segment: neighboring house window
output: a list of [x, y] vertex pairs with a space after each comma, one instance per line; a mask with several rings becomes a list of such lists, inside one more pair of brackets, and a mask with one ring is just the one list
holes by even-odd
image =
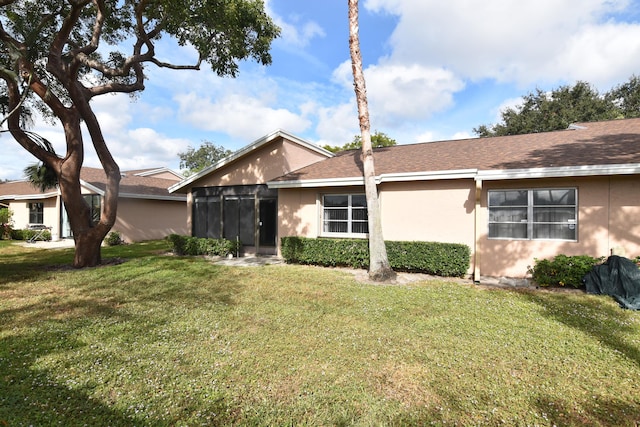
[[94, 225], [98, 223], [100, 219], [101, 211], [101, 196], [96, 194], [85, 194], [83, 196], [90, 209], [90, 215], [92, 222]]
[[540, 189], [518, 190], [490, 190], [488, 194], [489, 214], [489, 238], [541, 240], [577, 240], [577, 189]]
[[36, 202], [32, 203], [29, 203], [29, 224], [44, 224], [43, 216], [44, 212], [43, 202]]
[[365, 194], [340, 194], [336, 195], [324, 195], [322, 199], [323, 209], [323, 235], [365, 236], [368, 232], [368, 217], [366, 199]]

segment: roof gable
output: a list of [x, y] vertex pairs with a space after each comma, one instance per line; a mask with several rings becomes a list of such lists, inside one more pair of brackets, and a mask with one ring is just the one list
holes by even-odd
[[184, 192], [199, 182], [207, 177], [249, 157], [256, 154], [267, 146], [283, 140], [315, 153], [322, 158], [329, 158], [334, 155], [327, 150], [304, 140], [282, 130], [277, 130], [251, 143], [212, 165], [174, 185], [169, 188], [169, 192]]

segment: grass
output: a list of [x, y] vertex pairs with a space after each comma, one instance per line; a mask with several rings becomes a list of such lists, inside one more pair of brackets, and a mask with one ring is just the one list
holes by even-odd
[[344, 271], [303, 266], [226, 267], [212, 264], [203, 259], [166, 256], [164, 242], [104, 248], [103, 259], [124, 258], [127, 262], [83, 270], [65, 268], [72, 260], [72, 250], [39, 250], [0, 243], [0, 426], [55, 425], [169, 426], [238, 425], [636, 425], [640, 418], [640, 313], [620, 309], [611, 299], [573, 292], [523, 291], [491, 289], [445, 281], [430, 281], [401, 286], [359, 284]]

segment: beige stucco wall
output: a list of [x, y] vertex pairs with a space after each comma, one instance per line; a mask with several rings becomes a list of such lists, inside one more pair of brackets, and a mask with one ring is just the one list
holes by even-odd
[[472, 180], [452, 180], [448, 181], [425, 181], [382, 184], [379, 188], [381, 212], [383, 225], [383, 232], [385, 240], [403, 241], [428, 241], [466, 244], [473, 249], [474, 237], [474, 209], [475, 187]]
[[192, 187], [249, 185], [262, 184], [300, 168], [326, 158], [326, 157], [316, 152], [284, 139], [280, 139], [267, 144], [239, 159], [221, 168], [193, 183]]
[[318, 189], [280, 189], [278, 193], [278, 237], [292, 236], [311, 237], [319, 237], [320, 208], [318, 204]]
[[162, 201], [138, 199], [129, 199], [121, 198], [118, 203], [118, 212], [116, 222], [112, 230], [120, 232], [123, 239], [127, 242], [134, 242], [164, 238], [169, 234], [188, 234], [187, 223], [187, 218], [184, 201]]
[[[479, 248], [481, 276], [525, 277], [529, 266], [534, 265], [535, 259], [551, 258], [558, 254], [573, 255], [610, 256], [613, 250], [629, 257], [640, 255], [640, 226], [635, 218], [640, 216], [640, 177], [590, 177], [546, 180], [536, 180], [505, 182], [487, 182], [483, 183], [482, 205], [479, 213], [482, 226], [480, 231]], [[488, 223], [487, 196], [488, 189], [533, 188], [551, 188], [553, 187], [574, 187], [578, 189], [578, 240], [574, 242], [568, 241], [538, 240], [500, 240], [487, 238]]]
[[[474, 245], [474, 212], [475, 186], [472, 180], [460, 181], [429, 181], [402, 183], [387, 183], [379, 186], [381, 213], [384, 240], [407, 241], [430, 241], [467, 244], [473, 251]], [[280, 189], [278, 197], [278, 227], [279, 237], [288, 236], [321, 237], [321, 206], [319, 202], [322, 194], [364, 193], [364, 187], [339, 187], [319, 189]]]
[[[472, 251], [472, 265], [469, 273], [473, 273], [477, 259], [481, 276], [506, 277], [526, 277], [528, 267], [533, 265], [535, 259], [551, 258], [559, 254], [574, 255], [609, 256], [613, 251], [631, 258], [640, 255], [640, 193], [640, 176], [623, 176], [502, 181], [485, 181], [482, 186], [480, 207], [476, 223], [475, 200], [475, 183], [471, 180], [388, 183], [379, 186], [383, 232], [385, 240], [418, 240], [468, 244]], [[578, 189], [578, 241], [488, 239], [487, 191], [493, 189], [561, 188], [573, 187]], [[326, 189], [279, 189], [279, 236], [292, 236], [319, 237], [320, 233], [321, 207], [318, 201], [321, 194], [364, 192], [362, 188], [330, 188]]]
[[9, 208], [13, 213], [12, 218], [14, 228], [19, 229], [25, 229], [29, 228], [29, 203], [43, 203], [43, 222], [46, 227], [52, 227], [50, 231], [54, 240], [58, 238], [60, 226], [59, 215], [59, 208], [56, 197], [45, 199], [23, 200], [16, 200], [8, 202]]

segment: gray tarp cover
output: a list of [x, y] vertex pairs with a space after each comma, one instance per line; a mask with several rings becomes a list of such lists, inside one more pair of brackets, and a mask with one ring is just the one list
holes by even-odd
[[635, 310], [640, 310], [640, 269], [632, 260], [618, 256], [610, 256], [605, 263], [594, 267], [583, 279], [587, 293], [610, 295], [624, 308]]

